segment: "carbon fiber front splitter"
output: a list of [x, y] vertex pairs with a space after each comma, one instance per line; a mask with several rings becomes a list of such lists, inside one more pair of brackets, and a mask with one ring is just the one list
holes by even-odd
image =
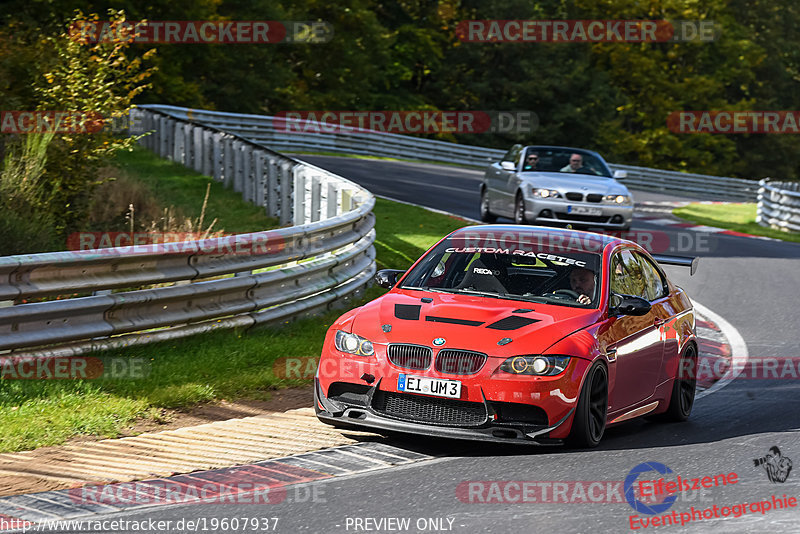
[[429, 424], [391, 418], [375, 412], [371, 407], [346, 404], [326, 398], [322, 392], [318, 380], [315, 380], [314, 394], [316, 415], [321, 422], [337, 427], [358, 430], [375, 430], [393, 432], [399, 432], [445, 438], [496, 442], [501, 443], [539, 445], [555, 445], [563, 443], [563, 440], [548, 438], [547, 434], [560, 426], [572, 415], [574, 408], [568, 412], [566, 416], [550, 427], [538, 426], [488, 424], [470, 428]]

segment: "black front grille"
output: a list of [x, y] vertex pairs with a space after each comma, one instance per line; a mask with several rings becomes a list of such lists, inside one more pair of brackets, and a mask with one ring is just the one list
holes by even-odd
[[487, 360], [487, 355], [482, 353], [458, 350], [446, 349], [438, 353], [435, 367], [437, 371], [450, 374], [464, 375], [475, 374], [481, 369]]
[[558, 213], [558, 211], [555, 215], [557, 219], [562, 220], [567, 220], [583, 222], [604, 223], [609, 223], [609, 216], [595, 216], [585, 215], [570, 213]]
[[432, 348], [423, 346], [403, 344], [391, 344], [388, 348], [388, 357], [391, 363], [398, 367], [416, 370], [423, 370], [429, 368], [432, 360]]
[[377, 391], [373, 400], [373, 409], [377, 412], [392, 418], [416, 422], [441, 425], [462, 426], [477, 426], [486, 422], [487, 416], [485, 406], [480, 403], [391, 392]]
[[588, 194], [586, 197], [587, 202], [600, 203], [603, 199], [603, 195], [599, 194]]
[[569, 192], [565, 194], [566, 198], [571, 201], [582, 201], [583, 199], [583, 194], [578, 192]]

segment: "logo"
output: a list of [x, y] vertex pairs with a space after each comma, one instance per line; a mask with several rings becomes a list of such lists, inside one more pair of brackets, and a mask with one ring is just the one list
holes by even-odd
[[635, 494], [636, 482], [640, 474], [655, 471], [661, 475], [673, 473], [671, 469], [665, 465], [657, 462], [645, 462], [634, 467], [628, 474], [624, 482], [624, 494], [627, 501], [633, 509], [638, 512], [650, 515], [655, 515], [664, 512], [670, 508], [677, 499], [677, 495], [672, 495], [665, 498], [662, 502], [653, 504], [648, 504], [637, 499]]
[[790, 474], [792, 467], [792, 461], [788, 458], [782, 455], [778, 447], [773, 445], [765, 456], [761, 458], [753, 459], [755, 467], [762, 466], [765, 470], [769, 480], [773, 483], [779, 482], [784, 483]]
[[433, 340], [433, 344], [436, 346], [440, 346], [444, 345], [446, 341], [445, 339], [440, 337]]

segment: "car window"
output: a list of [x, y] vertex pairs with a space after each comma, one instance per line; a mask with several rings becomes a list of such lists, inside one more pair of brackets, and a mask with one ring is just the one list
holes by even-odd
[[666, 290], [663, 278], [658, 270], [649, 259], [639, 253], [633, 252], [641, 267], [646, 285], [647, 300], [652, 301], [659, 299], [666, 295]]
[[[600, 272], [601, 257], [598, 253], [554, 247], [539, 246], [526, 242], [504, 241], [504, 247], [498, 247], [493, 237], [485, 242], [492, 247], [475, 246], [474, 242], [460, 237], [454, 237], [445, 240], [429, 252], [404, 278], [401, 287], [408, 289], [427, 289], [434, 291], [523, 300], [548, 304], [569, 306], [596, 307], [599, 302]], [[578, 302], [580, 295], [586, 295], [591, 302]]]
[[647, 286], [642, 267], [633, 255], [630, 250], [625, 250], [614, 255], [611, 263], [610, 286], [613, 293], [647, 298]]
[[522, 151], [523, 146], [519, 144], [512, 146], [510, 150], [505, 154], [502, 161], [509, 161], [515, 163], [515, 166], [518, 162], [518, 159]]

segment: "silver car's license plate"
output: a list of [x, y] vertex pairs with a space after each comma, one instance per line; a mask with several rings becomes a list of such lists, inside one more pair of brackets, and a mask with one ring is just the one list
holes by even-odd
[[567, 212], [577, 214], [583, 215], [598, 216], [602, 215], [602, 210], [603, 209], [599, 208], [580, 206], [567, 206]]

